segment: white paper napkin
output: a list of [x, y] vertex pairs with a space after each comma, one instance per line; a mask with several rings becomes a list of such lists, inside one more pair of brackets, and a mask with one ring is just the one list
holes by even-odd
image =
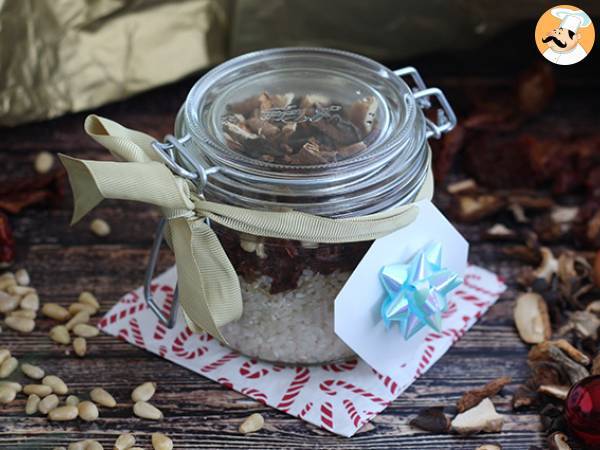
[[[379, 374], [362, 361], [356, 359], [341, 363], [306, 367], [286, 367], [253, 360], [227, 348], [207, 334], [193, 334], [185, 324], [180, 314], [174, 328], [170, 330], [160, 324], [154, 314], [145, 305], [141, 287], [126, 295], [108, 312], [99, 325], [102, 330], [152, 352], [254, 399], [340, 435], [351, 436], [364, 424], [378, 414], [436, 362], [486, 311], [507, 287], [494, 273], [475, 266], [469, 266], [464, 278], [464, 283], [449, 296], [450, 306], [444, 316], [442, 333], [431, 332], [415, 335], [410, 341], [410, 346], [414, 351], [406, 354], [396, 362], [404, 370], [394, 379]], [[154, 279], [152, 288], [157, 301], [167, 312], [170, 308], [177, 275], [174, 267]], [[405, 345], [400, 335], [389, 338], [398, 340], [398, 345]]]

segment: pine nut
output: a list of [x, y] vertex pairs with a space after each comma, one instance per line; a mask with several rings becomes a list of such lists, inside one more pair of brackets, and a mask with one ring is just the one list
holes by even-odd
[[156, 383], [152, 382], [146, 382], [136, 387], [132, 392], [131, 398], [134, 403], [140, 401], [148, 401], [152, 398], [155, 393], [156, 389]]
[[0, 313], [7, 313], [16, 309], [19, 305], [20, 299], [16, 296], [10, 295], [6, 293], [0, 291]]
[[36, 291], [34, 288], [26, 286], [19, 286], [15, 284], [15, 285], [11, 286], [6, 289], [6, 292], [12, 295], [17, 296], [21, 296], [21, 297], [31, 293], [35, 293]]
[[90, 398], [96, 403], [102, 406], [113, 408], [116, 406], [116, 402], [113, 396], [105, 390], [101, 388], [94, 388], [90, 393]]
[[56, 408], [59, 404], [59, 400], [57, 394], [51, 394], [41, 400], [38, 406], [39, 412], [45, 415], [50, 411]]
[[43, 398], [53, 393], [52, 387], [42, 384], [29, 384], [24, 386], [23, 390], [24, 394], [29, 395], [34, 394], [39, 396]]
[[94, 326], [87, 324], [77, 324], [73, 329], [74, 334], [81, 337], [88, 338], [94, 337], [98, 336], [99, 332], [100, 332], [98, 328]]
[[94, 295], [90, 292], [88, 291], [84, 291], [80, 293], [78, 300], [79, 303], [88, 305], [95, 309], [96, 311], [100, 309], [100, 305], [98, 301]]
[[63, 447], [55, 447], [51, 450], [68, 450], [67, 448]]
[[0, 276], [0, 291], [6, 291], [13, 286], [17, 285], [16, 279], [13, 273], [8, 272]]
[[86, 443], [85, 450], [104, 450], [103, 446], [97, 441], [93, 440], [87, 440]]
[[16, 391], [17, 393], [22, 391], [23, 389], [22, 385], [20, 383], [12, 381], [0, 381], [0, 386], [7, 386]]
[[22, 299], [20, 303], [20, 308], [25, 309], [36, 311], [39, 309], [39, 305], [40, 303], [38, 294], [34, 292], [25, 295]]
[[134, 404], [133, 410], [135, 415], [141, 418], [153, 420], [158, 420], [163, 418], [163, 414], [159, 409], [149, 403], [143, 401], [139, 401]]
[[34, 168], [37, 173], [41, 174], [45, 174], [49, 172], [52, 168], [54, 164], [54, 157], [52, 153], [46, 151], [42, 151], [36, 155], [34, 162]]
[[41, 379], [44, 377], [45, 373], [43, 369], [37, 366], [27, 363], [22, 363], [21, 366], [21, 371], [28, 377], [32, 379], [37, 380]]
[[254, 413], [245, 419], [243, 423], [239, 426], [239, 431], [244, 434], [255, 432], [263, 428], [264, 424], [264, 419], [262, 415], [258, 413]]
[[76, 325], [89, 322], [90, 318], [90, 314], [85, 311], [81, 311], [77, 313], [66, 323], [68, 324], [65, 325], [68, 330], [72, 330]]
[[49, 411], [48, 416], [49, 420], [56, 421], [65, 421], [74, 420], [78, 415], [78, 411], [77, 407], [69, 405], [61, 406]]
[[35, 414], [38, 410], [39, 405], [41, 400], [39, 396], [35, 394], [31, 394], [28, 398], [26, 403], [25, 410], [26, 414], [29, 415]]
[[66, 345], [70, 344], [71, 340], [69, 332], [66, 326], [62, 325], [57, 325], [52, 328], [49, 333], [50, 338], [55, 342], [61, 344]]
[[9, 386], [7, 385], [3, 385], [1, 386], [0, 387], [0, 404], [7, 404], [13, 401], [16, 397], [17, 392]]
[[116, 441], [114, 446], [114, 450], [130, 450], [135, 444], [135, 438], [132, 434], [128, 433], [124, 433], [124, 434], [119, 435]]
[[0, 350], [0, 365], [9, 358], [11, 357], [11, 355], [10, 350], [6, 349], [7, 348], [3, 348], [1, 349]]
[[70, 395], [66, 398], [65, 403], [68, 405], [78, 406], [79, 402], [80, 404], [80, 400], [77, 396], [73, 395]]
[[16, 316], [9, 316], [5, 318], [5, 324], [10, 328], [17, 331], [24, 333], [30, 333], [35, 327], [35, 320]]
[[76, 303], [72, 303], [68, 308], [70, 315], [74, 315], [81, 311], [85, 311], [86, 312], [91, 316], [95, 314], [96, 314], [97, 310], [89, 305], [77, 302]]
[[30, 283], [30, 277], [26, 269], [20, 269], [15, 272], [14, 276], [17, 283], [22, 286], [28, 286]]
[[96, 235], [100, 237], [104, 237], [110, 234], [111, 230], [110, 226], [105, 220], [101, 219], [95, 219], [91, 222], [90, 226], [90, 230]]
[[86, 450], [85, 448], [87, 444], [87, 441], [80, 441], [76, 442], [69, 444], [68, 450]]
[[152, 433], [152, 443], [154, 450], [173, 450], [173, 443], [171, 439], [164, 434], [159, 432]]
[[42, 381], [43, 384], [50, 387], [54, 393], [60, 395], [64, 395], [68, 393], [68, 387], [62, 379], [57, 376], [53, 375], [49, 375], [44, 377]]
[[62, 322], [68, 320], [71, 316], [70, 312], [62, 306], [55, 303], [45, 303], [42, 307], [42, 314], [52, 319], [57, 320]]
[[80, 357], [84, 357], [87, 351], [87, 342], [85, 338], [80, 337], [76, 337], [73, 341], [73, 346], [75, 354]]
[[98, 419], [99, 413], [97, 406], [93, 402], [89, 401], [83, 401], [77, 405], [78, 409], [78, 413], [80, 418], [85, 421], [92, 421]]
[[14, 370], [18, 367], [18, 360], [14, 357], [8, 357], [0, 366], [0, 378], [6, 378], [11, 375]]
[[35, 319], [37, 316], [37, 312], [33, 310], [23, 309], [18, 309], [13, 311], [12, 311], [7, 315], [14, 317], [18, 317], [30, 319]]

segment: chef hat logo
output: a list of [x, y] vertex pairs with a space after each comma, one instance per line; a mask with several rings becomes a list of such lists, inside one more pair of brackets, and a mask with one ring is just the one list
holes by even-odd
[[578, 7], [569, 5], [558, 5], [549, 9], [540, 17], [535, 30], [535, 39], [536, 45], [541, 54], [549, 61], [558, 65], [571, 65], [577, 63], [586, 58], [592, 49], [595, 37], [594, 25], [589, 15]]

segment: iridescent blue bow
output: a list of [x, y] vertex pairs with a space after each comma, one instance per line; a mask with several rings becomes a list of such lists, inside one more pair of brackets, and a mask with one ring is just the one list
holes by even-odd
[[393, 322], [398, 322], [401, 332], [405, 339], [409, 339], [422, 328], [427, 325], [439, 332], [441, 328], [442, 313], [448, 309], [447, 294], [461, 284], [462, 280], [456, 273], [441, 267], [442, 245], [438, 242], [433, 242], [422, 249], [406, 264], [394, 264], [383, 267], [380, 273], [380, 278], [387, 294], [381, 306], [381, 316], [387, 329], [390, 328]]

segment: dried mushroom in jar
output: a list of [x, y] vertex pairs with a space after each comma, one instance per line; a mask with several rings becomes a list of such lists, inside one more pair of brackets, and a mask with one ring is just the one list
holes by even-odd
[[335, 102], [327, 96], [316, 93], [299, 96], [293, 93], [274, 95], [265, 91], [258, 95], [227, 105], [227, 113], [222, 120], [222, 127], [226, 144], [230, 149], [243, 155], [266, 162], [290, 165], [315, 165], [331, 163], [354, 156], [367, 149], [369, 141], [373, 140], [378, 131], [376, 114], [378, 107], [377, 99], [370, 95], [346, 105]]

